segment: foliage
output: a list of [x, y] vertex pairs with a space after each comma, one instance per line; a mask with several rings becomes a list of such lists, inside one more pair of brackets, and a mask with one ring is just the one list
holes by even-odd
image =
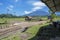
[[11, 14], [0, 14], [0, 18], [18, 18], [22, 16], [18, 16]]
[[29, 33], [30, 35], [31, 36], [27, 39], [34, 37], [38, 31], [42, 26], [45, 26], [49, 24], [50, 23], [45, 23], [47, 24], [43, 24], [39, 25], [41, 24], [33, 26], [26, 31], [26, 33]]
[[51, 15], [52, 19], [56, 18], [56, 14], [55, 13], [51, 13]]
[[57, 17], [56, 16], [55, 12], [52, 12], [50, 9], [49, 12], [51, 15], [50, 14], [51, 17], [50, 22], [55, 21], [53, 20]]
[[53, 19], [54, 17], [55, 13], [53, 13], [50, 9], [49, 12], [51, 15], [50, 15]]

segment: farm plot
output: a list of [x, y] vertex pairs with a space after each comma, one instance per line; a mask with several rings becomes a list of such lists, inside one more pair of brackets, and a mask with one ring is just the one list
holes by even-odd
[[11, 27], [3, 29], [0, 29], [0, 39], [4, 38], [8, 36], [17, 32], [18, 29], [20, 32], [24, 31], [27, 26], [28, 28], [34, 25], [45, 23], [46, 23], [46, 21], [42, 21], [40, 22], [19, 22], [21, 23], [17, 22], [13, 24], [12, 25]]

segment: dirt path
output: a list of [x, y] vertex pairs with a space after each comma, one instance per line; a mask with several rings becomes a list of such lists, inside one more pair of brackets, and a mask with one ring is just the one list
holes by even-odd
[[46, 23], [46, 21], [40, 21], [38, 22], [26, 22], [14, 23], [13, 25], [22, 27], [23, 28], [28, 27], [39, 24], [44, 23]]
[[[33, 25], [41, 24], [41, 23], [46, 23], [46, 21], [40, 21], [40, 22], [16, 22], [16, 23], [12, 24], [12, 27], [9, 28], [5, 28], [5, 29], [0, 29], [0, 39], [5, 37], [11, 35], [12, 33], [14, 34], [15, 32], [17, 32], [17, 30], [20, 30], [21, 31], [24, 30], [24, 28], [33, 26]], [[22, 30], [20, 30], [21, 28]], [[14, 31], [16, 31], [14, 32]]]

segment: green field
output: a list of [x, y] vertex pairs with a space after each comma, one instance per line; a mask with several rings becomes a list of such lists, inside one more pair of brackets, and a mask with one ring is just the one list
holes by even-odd
[[[25, 18], [0, 18], [0, 23], [3, 23], [7, 21], [7, 22], [16, 21], [25, 21]], [[37, 21], [40, 19], [44, 20], [48, 20], [47, 17], [32, 17], [36, 20], [32, 20], [34, 21], [38, 20]], [[60, 17], [57, 17], [53, 20], [60, 20]]]
[[[2, 40], [21, 40], [21, 38], [20, 38], [20, 34], [29, 33], [30, 34], [30, 37], [26, 38], [29, 39], [35, 36], [38, 31], [43, 26], [45, 26], [48, 25], [48, 23], [45, 24], [36, 25], [31, 27], [31, 28], [28, 29], [28, 30], [23, 33], [18, 32], [18, 33], [15, 34], [15, 35], [11, 35], [11, 36], [2, 39]], [[20, 34], [19, 33], [20, 33]]]
[[0, 18], [0, 23], [2, 23], [6, 21], [9, 21], [7, 22], [12, 21], [16, 21], [14, 20], [19, 21], [24, 21], [24, 18]]
[[[48, 23], [44, 24], [38, 25], [35, 25], [33, 26], [23, 33], [29, 33], [30, 35], [31, 36], [26, 39], [29, 39], [35, 36], [39, 29], [43, 26], [48, 25]], [[0, 40], [21, 40], [20, 35], [21, 34], [23, 34], [19, 32], [14, 35], [12, 35], [8, 37], [7, 37]], [[0, 23], [4, 23], [7, 19], [7, 22], [12, 21], [17, 21], [15, 20], [20, 21], [25, 21], [24, 18], [0, 18]], [[42, 19], [47, 21], [47, 17], [41, 17]], [[53, 20], [60, 20], [60, 18], [58, 17]], [[32, 40], [33, 40], [33, 39], [32, 38]]]

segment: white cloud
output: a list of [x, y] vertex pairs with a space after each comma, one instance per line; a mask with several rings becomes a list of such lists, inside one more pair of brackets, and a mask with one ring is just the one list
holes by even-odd
[[32, 11], [35, 11], [41, 9], [41, 7], [36, 7], [32, 8]]
[[29, 11], [24, 11], [25, 15], [26, 14], [32, 13]]
[[33, 7], [31, 11], [24, 11], [25, 14], [29, 14], [41, 8], [39, 7], [34, 7], [34, 9]]
[[14, 9], [11, 8], [6, 8], [10, 11]]
[[9, 5], [7, 8], [7, 10], [11, 11], [12, 9], [13, 11], [14, 6], [13, 5]]
[[18, 2], [20, 0], [15, 0], [15, 2]]
[[8, 7], [12, 8], [15, 6], [11, 5]]
[[31, 4], [35, 7], [31, 9], [33, 10], [31, 11], [37, 11], [35, 10], [43, 9], [46, 5], [40, 1], [36, 2], [34, 2]]
[[3, 5], [3, 3], [0, 3], [0, 5]]
[[35, 2], [31, 5], [38, 6], [45, 6], [45, 4], [41, 2], [37, 1], [39, 2]]
[[30, 1], [29, 3], [33, 5], [31, 6], [35, 6], [30, 10], [32, 11], [24, 11], [26, 15], [27, 14], [28, 14], [40, 9], [43, 9], [46, 5], [43, 3], [39, 1], [38, 2], [34, 2]]
[[42, 9], [46, 6], [44, 3], [40, 2], [35, 2], [31, 5], [33, 5], [35, 10]]

